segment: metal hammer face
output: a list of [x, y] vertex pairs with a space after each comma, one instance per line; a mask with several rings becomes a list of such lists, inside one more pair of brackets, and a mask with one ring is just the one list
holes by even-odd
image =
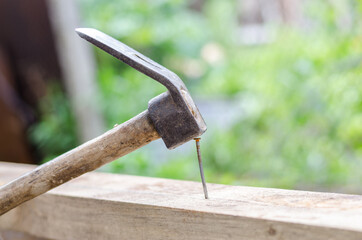
[[162, 84], [169, 90], [150, 100], [148, 108], [150, 118], [155, 128], [163, 140], [168, 149], [172, 149], [194, 138], [203, 134], [207, 128], [205, 123], [198, 109], [192, 99], [186, 87], [180, 78], [176, 74], [138, 52], [115, 39], [95, 29], [87, 28], [80, 28], [76, 30], [80, 37], [81, 37], [142, 73], [148, 76]]

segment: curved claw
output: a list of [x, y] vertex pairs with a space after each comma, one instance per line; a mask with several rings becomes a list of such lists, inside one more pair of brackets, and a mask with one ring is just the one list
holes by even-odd
[[127, 64], [133, 68], [141, 72], [157, 81], [165, 86], [170, 92], [176, 103], [181, 90], [188, 90], [180, 78], [174, 73], [166, 68], [140, 53], [119, 41], [100, 31], [95, 29], [89, 28], [77, 28], [76, 31], [80, 37], [88, 41], [94, 45]]
[[163, 139], [168, 148], [173, 148], [200, 135], [206, 131], [206, 125], [182, 80], [174, 73], [166, 68], [126, 45], [111, 37], [104, 33], [92, 28], [76, 28], [78, 35], [118, 59], [162, 84], [168, 89], [169, 93], [165, 93], [153, 99], [149, 103], [149, 112], [156, 129]]

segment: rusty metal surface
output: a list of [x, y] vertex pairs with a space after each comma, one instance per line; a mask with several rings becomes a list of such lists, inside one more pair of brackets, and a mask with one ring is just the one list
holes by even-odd
[[109, 36], [95, 29], [85, 28], [80, 28], [75, 30], [80, 36], [106, 52], [153, 79], [164, 85], [169, 91], [150, 100], [148, 110], [152, 121], [156, 129], [162, 138], [168, 149], [172, 149], [201, 135], [206, 131], [207, 127], [198, 109], [192, 99], [186, 87], [180, 78], [176, 74], [138, 52], [128, 46]]

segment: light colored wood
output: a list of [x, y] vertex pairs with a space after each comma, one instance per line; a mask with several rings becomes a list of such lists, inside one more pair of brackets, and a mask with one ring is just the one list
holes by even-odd
[[98, 137], [70, 151], [39, 167], [4, 186], [0, 187], [0, 215], [6, 212], [22, 203], [35, 197], [45, 192], [85, 173], [96, 169], [103, 165], [129, 153], [160, 137], [154, 128], [148, 116], [148, 111], [146, 110], [130, 120], [118, 126]]
[[[88, 173], [26, 203], [0, 217], [0, 228], [16, 231], [20, 231], [39, 237], [55, 239], [246, 239], [250, 240], [277, 239], [307, 240], [330, 239], [352, 240], [362, 239], [362, 196], [287, 190], [208, 184], [210, 200], [204, 199], [201, 183], [153, 178], [97, 173]], [[6, 182], [29, 170], [32, 166], [0, 163], [0, 181]]]

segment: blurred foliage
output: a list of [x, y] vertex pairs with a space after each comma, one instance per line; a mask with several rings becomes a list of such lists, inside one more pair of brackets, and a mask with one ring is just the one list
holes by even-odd
[[[330, 1], [306, 1], [303, 7], [303, 14], [308, 21], [303, 27], [284, 24], [266, 24], [266, 31], [271, 33], [269, 41], [263, 44], [249, 45], [242, 44], [239, 40], [242, 26], [238, 23], [236, 1], [205, 1], [201, 12], [190, 8], [190, 2], [177, 0], [135, 1], [88, 0], [81, 2], [84, 25], [97, 28], [115, 37], [172, 70], [182, 78], [193, 95], [205, 98], [232, 98], [241, 101], [244, 107], [239, 121], [222, 129], [210, 129], [212, 136], [201, 141], [207, 181], [212, 182], [274, 187], [362, 192], [359, 185], [362, 180], [362, 6], [360, 1], [334, 1], [339, 7], [332, 6]], [[148, 100], [164, 91], [163, 87], [129, 67], [99, 50], [95, 50], [99, 66], [98, 78], [102, 94], [104, 114], [109, 127], [129, 119], [147, 107]], [[150, 161], [149, 150], [145, 149], [131, 154], [109, 165], [107, 169], [112, 172], [198, 180], [199, 176], [194, 154], [177, 155], [165, 162], [157, 163]], [[74, 146], [75, 139], [74, 122], [69, 117], [68, 104], [58, 103], [59, 95], [55, 94], [47, 105], [53, 112], [45, 109], [44, 118], [32, 133], [34, 142], [39, 144], [47, 158], [61, 153], [66, 145], [70, 148]], [[344, 8], [353, 20], [349, 29], [340, 24], [341, 12]], [[56, 124], [67, 129], [58, 134]], [[59, 109], [51, 108], [52, 101]]]
[[42, 114], [39, 123], [29, 129], [29, 137], [31, 142], [35, 143], [39, 152], [43, 154], [43, 158], [42, 162], [46, 162], [62, 154], [72, 148], [76, 147], [77, 143], [76, 134], [76, 126], [73, 114], [72, 113], [69, 102], [59, 85], [53, 83], [48, 86], [47, 95], [41, 100], [39, 108]]

